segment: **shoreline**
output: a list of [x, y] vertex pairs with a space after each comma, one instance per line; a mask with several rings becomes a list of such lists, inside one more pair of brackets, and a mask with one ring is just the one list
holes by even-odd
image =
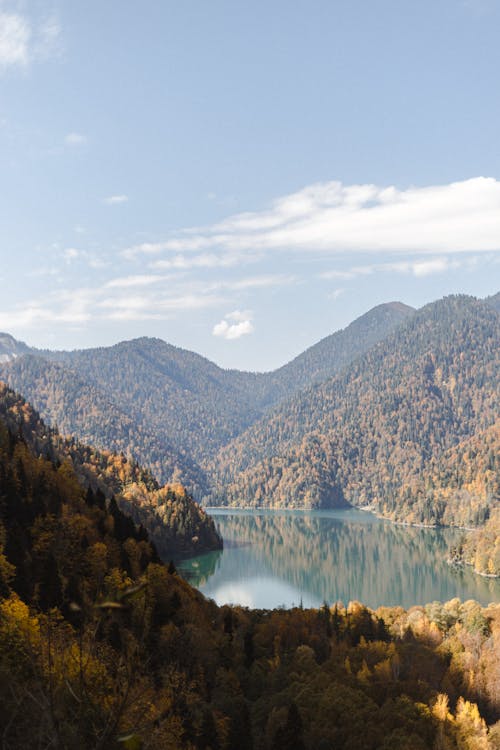
[[[465, 527], [452, 525], [415, 523], [395, 520], [385, 516], [376, 510], [376, 506], [372, 505], [358, 506], [349, 505], [344, 507], [323, 509], [317, 509], [308, 507], [294, 508], [284, 508], [280, 506], [269, 506], [258, 508], [251, 506], [202, 506], [207, 513], [211, 510], [232, 512], [237, 511], [249, 512], [278, 511], [287, 513], [294, 512], [306, 513], [313, 512], [317, 512], [321, 510], [355, 510], [370, 513], [378, 519], [399, 526], [411, 528], [436, 529], [453, 529], [470, 533], [478, 530], [482, 527]], [[500, 579], [500, 574], [488, 573], [476, 570], [471, 564], [459, 561], [454, 561], [447, 559], [446, 564], [450, 566], [465, 567], [463, 566], [471, 567], [474, 573], [484, 578], [495, 579]]]

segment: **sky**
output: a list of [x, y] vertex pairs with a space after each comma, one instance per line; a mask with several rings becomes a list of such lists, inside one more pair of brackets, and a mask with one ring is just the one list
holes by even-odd
[[36, 347], [67, 349], [107, 345], [140, 336], [154, 336], [202, 354], [226, 368], [267, 370], [278, 367], [321, 338], [340, 329], [378, 303], [396, 300], [418, 307], [452, 292], [484, 297], [500, 290], [500, 0], [251, 0], [154, 0], [0, 1], [0, 329]]

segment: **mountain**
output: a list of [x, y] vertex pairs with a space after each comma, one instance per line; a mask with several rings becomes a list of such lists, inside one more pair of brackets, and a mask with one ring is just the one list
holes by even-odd
[[20, 438], [34, 456], [42, 460], [49, 460], [59, 465], [61, 472], [71, 471], [76, 476], [79, 486], [73, 488], [76, 496], [86, 493], [96, 493], [99, 501], [103, 507], [106, 500], [114, 505], [118, 514], [118, 505], [142, 530], [147, 529], [160, 555], [166, 560], [187, 556], [191, 556], [222, 547], [222, 541], [216, 530], [213, 522], [181, 485], [160, 486], [150, 472], [144, 469], [133, 460], [108, 450], [98, 450], [71, 438], [63, 438], [54, 428], [47, 428], [37, 412], [24, 399], [0, 382], [0, 421]]
[[11, 361], [22, 355], [29, 353], [32, 350], [25, 344], [15, 339], [9, 334], [0, 332], [0, 364]]
[[271, 373], [254, 373], [225, 370], [199, 355], [170, 345], [158, 339], [143, 338], [124, 342], [111, 347], [63, 352], [32, 350], [0, 367], [0, 377], [34, 404], [48, 423], [86, 442], [130, 454], [152, 470], [160, 481], [180, 481], [198, 496], [206, 495], [210, 488], [204, 466], [218, 451], [259, 419], [270, 407], [289, 397], [302, 387], [335, 374], [387, 335], [415, 311], [400, 303], [390, 303], [374, 308], [345, 329], [325, 338], [288, 364]]
[[186, 452], [182, 450], [177, 440], [174, 445], [162, 434], [155, 433], [154, 427], [143, 420], [139, 423], [127, 404], [119, 405], [111, 392], [89, 382], [79, 370], [40, 355], [29, 353], [0, 368], [0, 377], [33, 404], [48, 424], [54, 426], [65, 435], [76, 436], [80, 441], [134, 457], [142, 464], [151, 468], [160, 479], [186, 483], [195, 487], [204, 486], [204, 476], [202, 471]]
[[452, 521], [474, 525], [487, 519], [490, 505], [498, 501], [498, 463], [491, 464], [494, 478], [474, 488], [474, 503], [470, 503], [470, 492], [455, 493], [451, 502], [450, 491], [459, 480], [449, 469], [454, 466], [464, 473], [459, 461], [460, 445], [494, 426], [499, 417], [500, 367], [500, 315], [489, 305], [470, 297], [455, 296], [430, 304], [411, 316], [404, 324], [335, 377], [303, 391], [284, 402], [219, 452], [209, 467], [215, 488], [206, 500], [214, 504], [301, 507], [338, 507], [346, 502], [359, 506], [371, 506], [395, 520], [432, 524]]
[[499, 292], [494, 295], [487, 297], [484, 301], [489, 305], [498, 311], [500, 311], [500, 292]]
[[415, 312], [413, 308], [398, 301], [379, 305], [357, 319], [344, 329], [324, 338], [291, 361], [271, 374], [271, 378], [280, 396], [273, 399], [275, 403], [314, 383], [322, 382], [340, 371], [384, 338]]
[[3, 747], [15, 750], [44, 747], [65, 750], [254, 750], [410, 749], [496, 750], [500, 737], [499, 652], [500, 606], [455, 600], [410, 608], [382, 607], [374, 612], [357, 601], [314, 610], [250, 610], [240, 607], [218, 607], [182, 580], [171, 565], [161, 564], [145, 533], [95, 489], [82, 487], [75, 462], [57, 459], [60, 447], [26, 403], [4, 390], [5, 409], [0, 424], [0, 728]]

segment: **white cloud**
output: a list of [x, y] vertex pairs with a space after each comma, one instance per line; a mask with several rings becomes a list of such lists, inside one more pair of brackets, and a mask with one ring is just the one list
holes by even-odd
[[164, 275], [145, 275], [134, 275], [123, 277], [119, 277], [108, 281], [105, 285], [106, 288], [125, 288], [149, 286], [169, 279], [171, 277]]
[[332, 269], [319, 274], [319, 278], [330, 280], [334, 279], [351, 280], [361, 276], [371, 275], [379, 272], [407, 274], [420, 278], [461, 269], [467, 269], [472, 270], [480, 264], [491, 262], [495, 257], [493, 253], [484, 253], [480, 256], [465, 254], [450, 256], [429, 257], [423, 256], [403, 261], [386, 262], [352, 267], [346, 270], [340, 270]]
[[63, 258], [67, 263], [71, 263], [72, 261], [77, 259], [80, 255], [81, 254], [79, 250], [75, 248], [71, 247], [65, 249], [62, 254]]
[[70, 132], [65, 137], [65, 144], [72, 146], [77, 146], [85, 144], [87, 141], [87, 137], [81, 133], [75, 132]]
[[344, 294], [345, 290], [342, 288], [338, 288], [333, 290], [328, 294], [329, 299], [335, 300], [337, 299]]
[[339, 182], [318, 183], [275, 201], [269, 210], [235, 215], [211, 226], [186, 229], [164, 242], [138, 245], [125, 251], [130, 258], [142, 254], [159, 254], [163, 252], [251, 252], [294, 251], [303, 253], [318, 252], [334, 254], [344, 252], [359, 253], [389, 251], [395, 253], [442, 253], [500, 251], [500, 182], [493, 178], [478, 177], [445, 185], [400, 189], [373, 185], [344, 185]]
[[117, 195], [113, 195], [108, 197], [104, 199], [104, 203], [110, 205], [114, 205], [121, 204], [127, 202], [128, 202], [129, 199], [127, 195], [123, 194], [119, 194]]
[[223, 338], [227, 340], [235, 340], [240, 338], [245, 335], [253, 333], [254, 329], [252, 322], [252, 315], [251, 311], [243, 311], [235, 310], [223, 316], [225, 318], [213, 326], [212, 335]]
[[190, 256], [183, 254], [179, 254], [169, 258], [150, 262], [149, 267], [158, 270], [165, 270], [169, 269], [176, 270], [189, 270], [199, 268], [228, 268], [250, 260], [256, 260], [256, 257], [243, 256], [227, 253], [219, 255], [213, 253]]
[[291, 275], [271, 274], [237, 279], [230, 279], [218, 281], [213, 285], [219, 288], [225, 288], [237, 291], [260, 288], [287, 286], [296, 282], [296, 277]]
[[20, 13], [0, 11], [0, 69], [6, 69], [12, 67], [26, 67], [32, 62], [45, 59], [53, 55], [59, 48], [61, 30], [58, 21], [54, 17], [38, 21]]
[[15, 66], [24, 66], [28, 64], [30, 56], [30, 41], [32, 34], [30, 25], [26, 18], [20, 15], [13, 13], [0, 12], [0, 64], [2, 67]]

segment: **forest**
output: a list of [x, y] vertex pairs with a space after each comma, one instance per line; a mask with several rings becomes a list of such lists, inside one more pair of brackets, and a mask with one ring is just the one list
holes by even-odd
[[497, 510], [500, 498], [498, 396], [500, 389], [500, 317], [494, 309], [472, 298], [450, 297], [421, 309], [391, 335], [334, 378], [302, 392], [267, 415], [221, 451], [211, 464], [215, 484], [209, 502], [234, 506], [263, 507], [341, 507], [346, 504], [370, 508], [393, 520], [426, 525], [454, 525], [466, 528], [482, 526]]
[[19, 355], [2, 365], [0, 357], [0, 377], [32, 403], [48, 424], [58, 427], [61, 432], [101, 448], [128, 453], [152, 470], [161, 482], [181, 482], [199, 498], [208, 491], [210, 482], [205, 470], [206, 461], [222, 446], [228, 443], [263, 415], [273, 405], [283, 401], [302, 388], [323, 380], [342, 369], [384, 337], [414, 311], [400, 302], [376, 306], [345, 329], [328, 336], [276, 371], [267, 373], [255, 373], [224, 370], [199, 355], [170, 345], [158, 339], [145, 338], [122, 342], [112, 347], [66, 352], [42, 351], [29, 348], [7, 336], [3, 350]]
[[477, 529], [488, 523], [481, 542], [471, 542], [453, 551], [453, 559], [488, 575], [499, 574], [498, 508], [500, 500], [500, 425], [498, 412], [500, 332], [499, 295], [481, 301], [464, 295], [447, 297], [416, 311], [398, 302], [378, 306], [342, 330], [318, 342], [282, 368], [270, 373], [249, 373], [223, 370], [200, 356], [154, 339], [139, 339], [107, 348], [68, 352], [32, 351], [6, 336], [3, 346], [18, 351], [18, 357], [0, 366], [0, 375], [32, 401], [50, 425], [105, 452], [110, 450], [144, 466], [172, 489], [147, 501], [142, 487], [134, 490], [140, 502], [130, 504], [130, 487], [122, 501], [138, 522], [147, 511], [146, 523], [157, 544], [161, 544], [161, 516], [170, 514], [168, 492], [189, 493], [204, 504], [240, 507], [328, 508], [352, 505], [368, 508], [396, 522]]
[[7, 391], [11, 408], [3, 411], [0, 426], [0, 729], [4, 748], [15, 750], [27, 747], [208, 750], [302, 750], [393, 750], [496, 750], [500, 742], [500, 604], [483, 608], [474, 601], [433, 602], [424, 607], [368, 609], [360, 603], [325, 602], [321, 609], [257, 610], [215, 605], [181, 579], [173, 564], [162, 563], [145, 530], [122, 513], [113, 496], [82, 481], [82, 465], [69, 456], [60, 462], [57, 443], [28, 408]]
[[101, 503], [111, 500], [131, 517], [136, 524], [147, 529], [151, 539], [155, 541], [159, 554], [166, 560], [222, 548], [222, 541], [215, 528], [214, 522], [186, 491], [182, 485], [176, 484], [160, 486], [149, 470], [144, 469], [133, 459], [109, 450], [100, 450], [84, 444], [73, 438], [62, 437], [56, 429], [47, 427], [32, 406], [12, 390], [0, 382], [0, 416], [9, 428], [19, 434], [30, 450], [40, 459], [48, 459], [62, 466], [71, 466], [82, 486], [89, 492], [98, 492]]

